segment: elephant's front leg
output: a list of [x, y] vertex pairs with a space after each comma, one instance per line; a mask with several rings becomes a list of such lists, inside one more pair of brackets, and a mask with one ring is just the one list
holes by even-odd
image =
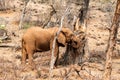
[[55, 55], [55, 63], [54, 65], [56, 68], [59, 63], [59, 48], [57, 44], [55, 47], [54, 57]]

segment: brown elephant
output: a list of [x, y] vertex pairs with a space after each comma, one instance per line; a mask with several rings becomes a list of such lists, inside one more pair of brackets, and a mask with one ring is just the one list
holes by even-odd
[[[29, 28], [23, 36], [22, 39], [22, 63], [24, 64], [26, 63], [26, 59], [28, 55], [28, 60], [29, 64], [32, 64], [33, 62], [33, 53], [37, 51], [41, 51], [39, 52], [51, 50], [52, 48], [54, 37], [57, 31], [58, 31], [58, 27], [56, 27], [45, 29], [38, 27], [33, 27]], [[69, 28], [62, 28], [62, 29], [59, 35], [58, 36], [55, 46], [55, 50], [54, 55], [56, 59], [55, 58], [55, 62], [54, 66], [56, 67], [58, 62], [59, 52], [59, 46], [63, 46], [63, 47], [68, 43], [73, 42], [70, 44], [73, 44], [73, 47], [78, 47], [77, 38]]]

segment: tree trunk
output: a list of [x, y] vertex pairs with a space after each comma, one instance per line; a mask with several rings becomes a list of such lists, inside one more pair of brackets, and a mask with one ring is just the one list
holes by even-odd
[[25, 14], [27, 4], [31, 1], [30, 0], [26, 0], [25, 2], [24, 0], [24, 5], [21, 16], [19, 26], [19, 30], [23, 28], [23, 26], [22, 25]]
[[81, 26], [83, 30], [85, 35], [85, 40], [83, 48], [83, 53], [81, 54], [85, 54], [81, 57], [85, 56], [84, 57], [84, 61], [88, 61], [89, 59], [90, 54], [89, 53], [88, 39], [87, 36], [87, 14], [90, 0], [84, 0], [84, 5], [80, 12], [82, 14], [79, 14], [80, 22], [80, 28]]
[[88, 9], [89, 5], [89, 0], [84, 0], [84, 4], [81, 10], [80, 11], [79, 16], [81, 25], [83, 22], [84, 24], [84, 20], [87, 14]]
[[108, 46], [106, 52], [106, 59], [105, 70], [103, 76], [103, 80], [110, 80], [111, 78], [112, 64], [112, 56], [116, 42], [116, 39], [119, 25], [120, 9], [120, 0], [117, 0], [116, 10], [114, 16], [113, 21], [111, 27], [109, 39]]

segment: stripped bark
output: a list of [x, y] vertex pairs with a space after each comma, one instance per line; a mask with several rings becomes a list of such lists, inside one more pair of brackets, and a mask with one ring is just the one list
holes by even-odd
[[117, 35], [119, 25], [120, 13], [120, 0], [117, 0], [116, 11], [115, 10], [113, 21], [111, 27], [109, 39], [107, 48], [106, 53], [106, 59], [105, 70], [103, 76], [103, 80], [111, 80], [112, 64], [112, 58], [113, 52], [115, 48]]

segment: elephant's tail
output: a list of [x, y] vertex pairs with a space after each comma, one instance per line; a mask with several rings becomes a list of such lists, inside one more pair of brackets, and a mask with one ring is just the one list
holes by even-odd
[[26, 50], [25, 42], [23, 38], [22, 40], [22, 53], [27, 53]]
[[25, 46], [25, 43], [23, 38], [22, 40], [22, 48], [26, 47]]

